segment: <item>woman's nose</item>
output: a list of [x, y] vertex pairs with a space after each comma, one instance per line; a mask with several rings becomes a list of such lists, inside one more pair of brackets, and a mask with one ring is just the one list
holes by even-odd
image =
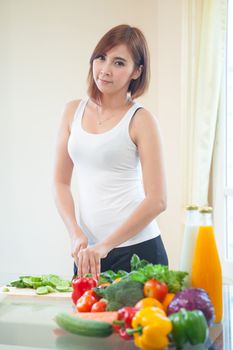
[[107, 76], [111, 75], [111, 68], [109, 63], [105, 62], [103, 66], [101, 68], [101, 73], [104, 75], [109, 75]]

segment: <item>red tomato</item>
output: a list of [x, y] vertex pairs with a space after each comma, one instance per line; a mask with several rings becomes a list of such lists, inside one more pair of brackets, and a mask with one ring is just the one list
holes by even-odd
[[90, 289], [90, 290], [85, 291], [83, 295], [86, 296], [84, 295], [89, 295], [93, 296], [96, 300], [97, 301], [101, 299], [102, 298], [98, 296], [94, 290]]
[[106, 300], [102, 299], [93, 304], [91, 308], [91, 312], [104, 312], [106, 310], [107, 302]]
[[147, 297], [151, 297], [156, 299], [162, 302], [168, 292], [168, 288], [166, 283], [162, 282], [159, 281], [153, 278], [151, 279], [149, 279], [144, 285], [144, 295]]
[[93, 296], [89, 295], [83, 295], [78, 299], [77, 304], [77, 310], [80, 312], [90, 312], [91, 308], [94, 303], [96, 303], [96, 299]]

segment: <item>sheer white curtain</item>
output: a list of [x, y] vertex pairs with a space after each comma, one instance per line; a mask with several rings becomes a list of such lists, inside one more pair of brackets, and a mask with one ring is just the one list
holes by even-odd
[[183, 136], [184, 182], [183, 184], [184, 204], [194, 203], [198, 205], [206, 205], [212, 203], [208, 203], [208, 196], [211, 168], [218, 116], [224, 64], [227, 9], [227, 0], [190, 0], [184, 2], [184, 50], [183, 55], [184, 59], [183, 76], [184, 105], [183, 116]]
[[[232, 187], [232, 178], [226, 178], [230, 176], [230, 172], [227, 174], [230, 164], [230, 153], [232, 156], [230, 142], [226, 139], [231, 137], [232, 131], [230, 120], [230, 116], [231, 110], [230, 106], [232, 97], [231, 94], [230, 81], [232, 62], [230, 59], [233, 35], [231, 30], [233, 15], [233, 0], [228, 1], [228, 23], [227, 44], [224, 78], [222, 83], [221, 98], [218, 116], [218, 123], [216, 137], [216, 141], [214, 145], [214, 150], [212, 166], [212, 184], [210, 189], [214, 210], [214, 219], [215, 231], [221, 259], [224, 282], [228, 282], [232, 283], [233, 279], [233, 257], [231, 252], [233, 239], [232, 229], [231, 225], [232, 219], [232, 208], [230, 205], [230, 201], [231, 196], [230, 192]], [[230, 132], [226, 129], [230, 127]], [[227, 156], [229, 153], [229, 159]]]

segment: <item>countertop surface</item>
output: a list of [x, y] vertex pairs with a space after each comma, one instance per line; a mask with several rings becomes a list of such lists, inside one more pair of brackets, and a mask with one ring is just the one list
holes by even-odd
[[[73, 313], [71, 299], [48, 299], [13, 296], [6, 293], [0, 295], [0, 350], [36, 350], [49, 349], [72, 350], [88, 350], [92, 349], [99, 350], [129, 350], [137, 349], [132, 341], [124, 341], [118, 335], [114, 334], [106, 338], [95, 338], [80, 336], [69, 334], [60, 329], [55, 323], [54, 318], [58, 312], [63, 311]], [[224, 285], [223, 291], [224, 297], [224, 315], [222, 323], [214, 325], [210, 330], [210, 337], [212, 340], [212, 344], [208, 343], [205, 347], [190, 347], [188, 349], [233, 350], [233, 285]]]

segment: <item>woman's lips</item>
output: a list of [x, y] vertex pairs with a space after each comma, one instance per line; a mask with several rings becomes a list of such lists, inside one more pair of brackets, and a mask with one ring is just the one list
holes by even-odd
[[110, 81], [109, 81], [99, 78], [99, 81], [103, 84], [108, 84], [112, 82]]

